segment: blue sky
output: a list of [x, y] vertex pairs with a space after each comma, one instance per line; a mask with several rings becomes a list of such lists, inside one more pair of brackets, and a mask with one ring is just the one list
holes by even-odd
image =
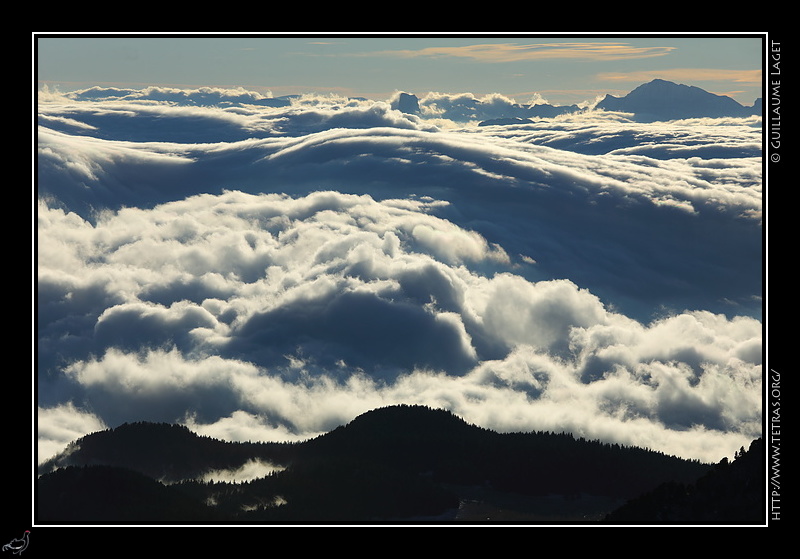
[[35, 34], [37, 83], [67, 91], [95, 85], [133, 87], [154, 85], [190, 88], [203, 86], [238, 87], [275, 95], [317, 92], [385, 99], [398, 90], [421, 94], [433, 91], [443, 93], [503, 94], [525, 103], [537, 95], [554, 104], [580, 103], [608, 93], [622, 96], [640, 84], [658, 78], [697, 86], [715, 93], [729, 95], [746, 106], [761, 96], [762, 38], [760, 34], [729, 36], [718, 34], [672, 36], [620, 35], [570, 36], [561, 35], [479, 34], [464, 36], [449, 34], [418, 36], [344, 34], [312, 35], [225, 35], [97, 36]]

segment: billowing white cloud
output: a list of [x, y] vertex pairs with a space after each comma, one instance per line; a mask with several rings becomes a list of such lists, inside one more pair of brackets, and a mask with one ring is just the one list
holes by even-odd
[[90, 412], [80, 409], [70, 402], [44, 408], [40, 406], [37, 410], [37, 455], [40, 463], [60, 452], [64, 451], [67, 444], [89, 433], [105, 429], [107, 427], [102, 420]]
[[277, 466], [268, 462], [264, 462], [259, 460], [249, 460], [239, 468], [227, 470], [220, 470], [208, 472], [202, 476], [201, 480], [205, 482], [216, 482], [239, 483], [261, 478], [277, 471], [281, 471], [282, 467]]
[[[319, 99], [274, 106], [247, 101], [179, 104], [180, 94], [158, 102], [149, 90], [144, 101], [127, 90], [110, 101], [62, 99], [40, 106], [37, 246], [37, 329], [40, 448], [51, 448], [97, 426], [144, 420], [184, 422], [198, 432], [231, 440], [296, 440], [322, 433], [372, 408], [397, 402], [444, 406], [477, 424], [496, 429], [565, 431], [714, 461], [748, 443], [761, 429], [761, 348], [760, 295], [761, 199], [758, 133], [752, 122], [676, 123], [670, 128], [611, 119], [549, 121], [509, 127], [441, 127], [390, 109], [388, 104]], [[74, 420], [75, 428], [56, 433], [51, 426]], [[215, 90], [204, 99], [229, 99]]]

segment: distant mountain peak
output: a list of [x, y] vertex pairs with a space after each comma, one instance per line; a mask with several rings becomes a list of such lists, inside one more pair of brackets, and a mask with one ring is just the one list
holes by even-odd
[[634, 97], [644, 95], [662, 94], [663, 95], [676, 95], [695, 96], [711, 98], [712, 97], [730, 99], [729, 97], [714, 94], [695, 86], [677, 83], [662, 79], [657, 78], [640, 85], [630, 92], [627, 97]]
[[639, 86], [623, 97], [608, 95], [596, 106], [600, 109], [633, 113], [640, 118], [652, 120], [669, 120], [686, 118], [719, 117], [745, 117], [760, 113], [760, 103], [756, 102], [753, 107], [745, 107], [730, 97], [711, 93], [699, 87], [676, 83], [663, 79], [657, 78]]
[[680, 84], [670, 81], [659, 78], [655, 78], [649, 82], [642, 84], [635, 89], [650, 87], [661, 87], [680, 88], [684, 88], [691, 87], [697, 89], [701, 89], [694, 86], [689, 86], [684, 84]]
[[392, 104], [392, 108], [408, 114], [420, 114], [419, 100], [416, 95], [403, 92], [400, 92], [396, 100]]

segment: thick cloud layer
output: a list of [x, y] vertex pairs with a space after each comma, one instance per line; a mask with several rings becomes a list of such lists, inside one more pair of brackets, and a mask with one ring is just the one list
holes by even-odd
[[238, 91], [227, 97], [220, 91], [143, 93], [95, 90], [77, 96], [40, 98], [38, 139], [37, 320], [40, 460], [58, 445], [53, 426], [69, 416], [76, 427], [60, 434], [66, 444], [78, 431], [138, 420], [181, 421], [206, 434], [237, 440], [297, 440], [330, 429], [373, 407], [402, 402], [447, 407], [470, 421], [499, 430], [560, 430], [716, 461], [761, 433], [761, 200], [760, 123], [740, 120], [643, 124], [597, 112], [509, 127], [481, 127], [404, 115], [384, 103], [323, 98], [274, 102]]

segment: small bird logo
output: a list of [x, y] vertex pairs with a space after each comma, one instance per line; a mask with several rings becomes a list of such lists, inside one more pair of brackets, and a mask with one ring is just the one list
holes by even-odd
[[3, 551], [11, 551], [15, 554], [20, 554], [27, 548], [29, 541], [29, 537], [30, 531], [26, 529], [22, 538], [16, 538], [11, 541], [3, 546]]

